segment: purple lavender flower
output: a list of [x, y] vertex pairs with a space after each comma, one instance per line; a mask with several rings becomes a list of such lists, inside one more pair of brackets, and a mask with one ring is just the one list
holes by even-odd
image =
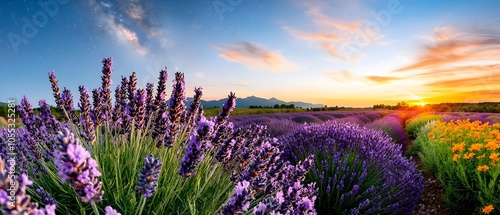
[[121, 215], [121, 213], [119, 213], [114, 209], [110, 206], [106, 206], [105, 209], [105, 215]]
[[140, 89], [136, 91], [136, 96], [135, 94], [133, 102], [134, 103], [134, 107], [135, 108], [130, 111], [135, 113], [130, 115], [134, 115], [135, 127], [135, 129], [142, 129], [145, 127], [146, 109], [146, 97], [147, 95], [145, 90], [141, 89]]
[[93, 105], [92, 114], [92, 118], [96, 127], [103, 125], [104, 119], [104, 115], [102, 111], [103, 110], [102, 105], [102, 95], [100, 89], [94, 89], [93, 91], [92, 89]]
[[53, 143], [56, 135], [60, 130], [61, 124], [54, 115], [52, 115], [50, 106], [46, 102], [45, 100], [39, 100], [40, 112], [40, 117], [41, 125], [39, 125], [38, 130], [40, 135], [37, 139], [40, 141], [44, 142], [47, 148], [44, 152], [44, 159], [47, 163], [52, 157], [52, 151], [54, 151], [55, 147]]
[[167, 77], [167, 69], [165, 66], [165, 69], [160, 71], [158, 84], [157, 89], [157, 94], [155, 99], [154, 106], [158, 109], [160, 108], [161, 104], [165, 103], [165, 94]]
[[105, 116], [105, 117], [108, 121], [111, 117], [111, 110], [112, 106], [111, 101], [111, 91], [109, 88], [112, 83], [111, 74], [113, 72], [112, 63], [112, 59], [110, 58], [105, 58], [102, 60], [103, 66], [102, 72], [103, 74], [101, 78], [102, 80], [101, 92], [102, 102], [102, 111]]
[[56, 104], [59, 110], [62, 110], [63, 108], [63, 106], [60, 95], [60, 90], [58, 86], [58, 82], [56, 78], [55, 72], [53, 71], [49, 72], [48, 71], [49, 80], [51, 84], [52, 89]]
[[224, 104], [221, 111], [220, 110], [219, 114], [216, 119], [216, 123], [217, 127], [225, 123], [227, 120], [229, 116], [229, 115], [235, 107], [236, 105], [236, 98], [237, 98], [233, 92], [232, 92], [228, 95], [228, 99]]
[[[60, 123], [56, 118], [51, 112], [50, 106], [47, 104], [45, 100], [41, 100], [39, 101], [40, 113], [41, 121], [44, 128], [48, 130], [46, 133], [51, 134], [58, 131], [60, 128]], [[49, 138], [50, 140], [53, 138]]]
[[[277, 211], [281, 204], [280, 200], [272, 197], [271, 198], [267, 198], [259, 203], [255, 208], [254, 206], [253, 214], [256, 215], [275, 215], [279, 214]], [[281, 197], [283, 193], [281, 191]]]
[[64, 86], [63, 92], [61, 95], [61, 101], [63, 105], [63, 114], [66, 118], [69, 121], [74, 123], [75, 124], [79, 124], [78, 118], [74, 110], [73, 97], [71, 91], [65, 87]]
[[129, 78], [128, 83], [127, 89], [128, 93], [128, 97], [129, 101], [133, 101], [134, 100], [134, 96], [137, 89], [137, 79], [136, 72], [132, 72], [132, 73]]
[[223, 208], [220, 214], [227, 215], [231, 215], [240, 213], [248, 210], [250, 206], [250, 203], [254, 198], [249, 186], [251, 184], [247, 181], [240, 181], [236, 186], [233, 195], [223, 207]]
[[156, 112], [157, 108], [158, 107], [154, 105], [153, 94], [154, 88], [154, 84], [150, 83], [147, 83], [146, 86], [146, 113], [145, 118], [147, 121], [148, 123], [151, 119], [150, 118], [153, 113]]
[[201, 107], [202, 87], [197, 87], [199, 88], [195, 88], [194, 93], [195, 91], [194, 99], [190, 104], [190, 109], [189, 107], [187, 125], [189, 127], [195, 127], [198, 122], [198, 117], [199, 110]]
[[33, 109], [27, 97], [23, 95], [23, 99], [21, 101], [20, 106], [17, 106], [17, 113], [18, 113], [21, 120], [25, 126], [27, 130], [31, 133], [33, 137], [38, 137], [40, 136], [38, 127], [39, 127], [41, 123], [41, 118], [40, 120], [39, 116], [34, 114]]
[[96, 161], [90, 157], [90, 153], [84, 148], [80, 144], [78, 139], [75, 139], [74, 134], [70, 132], [67, 128], [64, 128], [62, 132], [60, 132], [56, 140], [57, 149], [54, 153], [55, 161], [54, 159], [55, 164], [58, 168], [58, 173], [61, 177], [61, 182], [64, 183], [68, 181], [82, 201], [90, 204], [98, 202], [102, 200], [103, 193], [102, 189], [102, 182], [98, 181], [101, 174], [97, 169], [98, 166]]
[[94, 123], [91, 118], [91, 108], [89, 100], [89, 96], [88, 92], [85, 87], [81, 86], [79, 86], [80, 98], [80, 103], [78, 104], [80, 108], [81, 112], [80, 117], [80, 121], [81, 129], [83, 130], [82, 135], [85, 139], [86, 141], [91, 142], [95, 141], [95, 132]]
[[198, 129], [192, 132], [189, 140], [185, 149], [183, 153], [184, 157], [181, 159], [180, 168], [178, 173], [182, 176], [187, 178], [193, 174], [196, 167], [204, 158], [204, 154], [207, 149], [211, 147], [210, 139], [214, 131], [213, 132], [214, 123], [206, 118], [202, 118], [198, 125]]
[[186, 100], [185, 89], [184, 74], [179, 72], [175, 73], [175, 78], [173, 82], [173, 87], [171, 96], [170, 101], [170, 106], [169, 115], [170, 125], [169, 132], [165, 140], [165, 147], [172, 147], [176, 140], [180, 130], [184, 123], [186, 115], [186, 111], [185, 100]]
[[122, 120], [121, 122], [123, 112], [125, 108], [121, 105], [126, 103], [122, 100], [125, 98], [126, 98], [126, 93], [124, 96], [124, 92], [121, 90], [121, 86], [123, 85], [118, 85], [115, 90], [115, 102], [114, 104], [113, 111], [111, 119], [112, 125], [113, 125], [115, 129], [117, 129], [121, 126], [122, 122]]
[[158, 181], [161, 168], [162, 164], [158, 159], [153, 157], [153, 154], [149, 154], [151, 155], [145, 157], [145, 164], [143, 168], [142, 167], [141, 172], [139, 175], [139, 182], [137, 187], [135, 188], [146, 198], [151, 197], [154, 192], [156, 192], [156, 190], [158, 186]]
[[166, 133], [168, 132], [168, 129], [170, 121], [168, 120], [167, 111], [167, 106], [165, 102], [161, 103], [160, 102], [159, 110], [158, 110], [156, 118], [154, 122], [154, 125], [152, 133], [152, 138], [157, 141], [156, 148], [160, 148], [164, 146]]
[[37, 194], [41, 199], [43, 204], [50, 205], [56, 205], [57, 203], [55, 199], [51, 196], [51, 194], [46, 191], [43, 187], [40, 187], [35, 190], [35, 191]]

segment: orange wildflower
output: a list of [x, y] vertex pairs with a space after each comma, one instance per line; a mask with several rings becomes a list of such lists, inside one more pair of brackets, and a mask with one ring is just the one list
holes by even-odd
[[490, 203], [490, 205], [483, 207], [482, 212], [486, 214], [488, 214], [492, 211], [494, 210], [493, 204], [492, 206]]
[[493, 151], [499, 148], [500, 148], [500, 145], [498, 144], [494, 141], [490, 141], [485, 145], [485, 149], [486, 148]]
[[478, 166], [477, 170], [481, 172], [487, 172], [485, 171], [489, 170], [489, 166], [485, 165], [481, 165], [483, 166]]
[[492, 153], [489, 157], [493, 162], [497, 162], [500, 158], [499, 159], [499, 154], [497, 153]]
[[460, 155], [456, 154], [454, 154], [452, 160], [455, 162], [457, 162], [460, 157]]
[[475, 153], [471, 153], [473, 152], [466, 154], [463, 155], [464, 160], [465, 159], [469, 159], [474, 157], [475, 155]]
[[476, 144], [474, 144], [469, 147], [469, 151], [479, 151], [482, 147], [483, 145], [478, 143]]
[[453, 151], [451, 152], [462, 152], [464, 149], [465, 143], [463, 142], [464, 143], [457, 144], [453, 144], [453, 146], [451, 150]]

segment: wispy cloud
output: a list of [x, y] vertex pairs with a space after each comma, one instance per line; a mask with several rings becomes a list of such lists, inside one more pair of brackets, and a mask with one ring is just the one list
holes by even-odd
[[283, 57], [279, 51], [272, 51], [268, 49], [262, 45], [254, 43], [246, 42], [241, 42], [236, 44], [224, 45], [215, 45], [214, 47], [220, 51], [219, 56], [229, 61], [241, 63], [253, 70], [276, 72], [283, 72], [297, 70], [301, 68], [299, 66]]
[[375, 44], [382, 44], [381, 41], [383, 35], [373, 31], [366, 32], [366, 20], [347, 21], [336, 19], [325, 14], [319, 5], [309, 4], [305, 4], [310, 8], [306, 13], [310, 18], [315, 27], [315, 31], [310, 31], [298, 30], [297, 28], [289, 26], [282, 26], [292, 36], [300, 40], [311, 42], [317, 47], [325, 51], [332, 56], [343, 61], [349, 62], [358, 60], [365, 56], [365, 55], [360, 49], [364, 47], [371, 46]]
[[484, 34], [480, 32], [460, 32], [450, 27], [436, 27], [433, 32], [435, 37], [423, 37], [429, 42], [424, 47], [424, 51], [414, 63], [395, 70], [395, 72], [401, 72], [422, 69], [434, 69], [445, 68], [455, 63], [472, 63], [475, 61], [500, 60], [500, 37], [494, 34]]
[[147, 54], [149, 51], [147, 48], [142, 45], [137, 36], [136, 32], [132, 31], [131, 29], [126, 27], [120, 23], [116, 21], [115, 17], [111, 14], [103, 14], [100, 18], [103, 24], [107, 26], [106, 30], [109, 34], [130, 47], [140, 54], [143, 55]]
[[357, 79], [353, 74], [351, 71], [344, 69], [336, 71], [327, 71], [323, 73], [324, 76], [335, 81], [344, 83], [353, 81]]

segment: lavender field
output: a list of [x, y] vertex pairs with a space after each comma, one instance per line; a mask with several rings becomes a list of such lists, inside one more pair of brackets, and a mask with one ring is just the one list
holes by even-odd
[[[24, 97], [18, 106], [10, 106], [19, 116], [23, 124], [19, 127], [5, 121], [0, 129], [0, 201], [4, 214], [262, 214], [418, 214], [425, 210], [422, 205], [444, 203], [427, 197], [437, 190], [428, 190], [428, 174], [423, 175], [422, 171], [431, 171], [445, 183], [450, 183], [438, 174], [433, 159], [427, 150], [436, 139], [445, 136], [433, 137], [431, 133], [453, 130], [454, 123], [479, 129], [474, 135], [479, 138], [484, 130], [490, 132], [497, 139], [484, 139], [487, 143], [484, 147], [493, 150], [500, 148], [495, 141], [500, 139], [499, 127], [500, 114], [405, 111], [322, 111], [230, 116], [238, 100], [234, 93], [230, 92], [217, 117], [205, 117], [200, 103], [204, 91], [200, 86], [193, 91], [194, 100], [188, 104], [184, 73], [175, 72], [169, 100], [167, 94], [168, 71], [160, 70], [157, 83], [147, 83], [145, 90], [138, 87], [136, 73], [122, 79], [113, 92], [110, 88], [113, 70], [111, 57], [102, 60], [101, 87], [90, 91], [84, 86], [79, 87], [78, 100], [74, 100], [72, 92], [65, 87], [61, 92], [55, 72], [48, 72], [48, 78], [58, 110], [64, 116], [63, 120], [57, 120], [46, 100], [39, 100], [37, 114], [28, 98]], [[487, 214], [495, 207], [483, 196], [469, 202]], [[496, 152], [491, 154], [492, 166], [479, 166], [480, 172], [494, 167], [498, 158]], [[453, 142], [452, 152], [463, 150], [463, 146]], [[469, 150], [476, 151], [484, 146], [476, 142]], [[461, 155], [455, 154], [452, 161], [457, 161]]]
[[500, 215], [500, 1], [362, 0], [209, 0], [83, 0], [0, 0], [0, 215], [465, 215]]

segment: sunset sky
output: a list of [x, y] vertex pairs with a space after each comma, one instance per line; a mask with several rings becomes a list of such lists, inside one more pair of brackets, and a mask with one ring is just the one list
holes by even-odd
[[[156, 82], [159, 71], [167, 66], [171, 78], [177, 70], [185, 73], [188, 96], [192, 96], [195, 85], [204, 87], [204, 100], [222, 99], [232, 90], [239, 97], [256, 96], [266, 98], [274, 97], [287, 101], [300, 101], [325, 104], [329, 106], [371, 106], [375, 104], [396, 104], [399, 100], [415, 104], [426, 103], [500, 101], [500, 1], [489, 0], [475, 1], [389, 0], [345, 0], [303, 1], [294, 0], [270, 1], [262, 0], [154, 1], [138, 0], [108, 1], [91, 0], [87, 1], [53, 0], [28, 1], [0, 0], [0, 102], [12, 98], [19, 100], [25, 94], [35, 106], [39, 99], [46, 99], [51, 104], [55, 104], [46, 72], [55, 70], [61, 88], [65, 86], [76, 95], [79, 84], [91, 89], [99, 87], [103, 57], [113, 57], [113, 90], [122, 76], [137, 72], [140, 87], [144, 87], [147, 82]], [[168, 96], [171, 90], [169, 83]]]

